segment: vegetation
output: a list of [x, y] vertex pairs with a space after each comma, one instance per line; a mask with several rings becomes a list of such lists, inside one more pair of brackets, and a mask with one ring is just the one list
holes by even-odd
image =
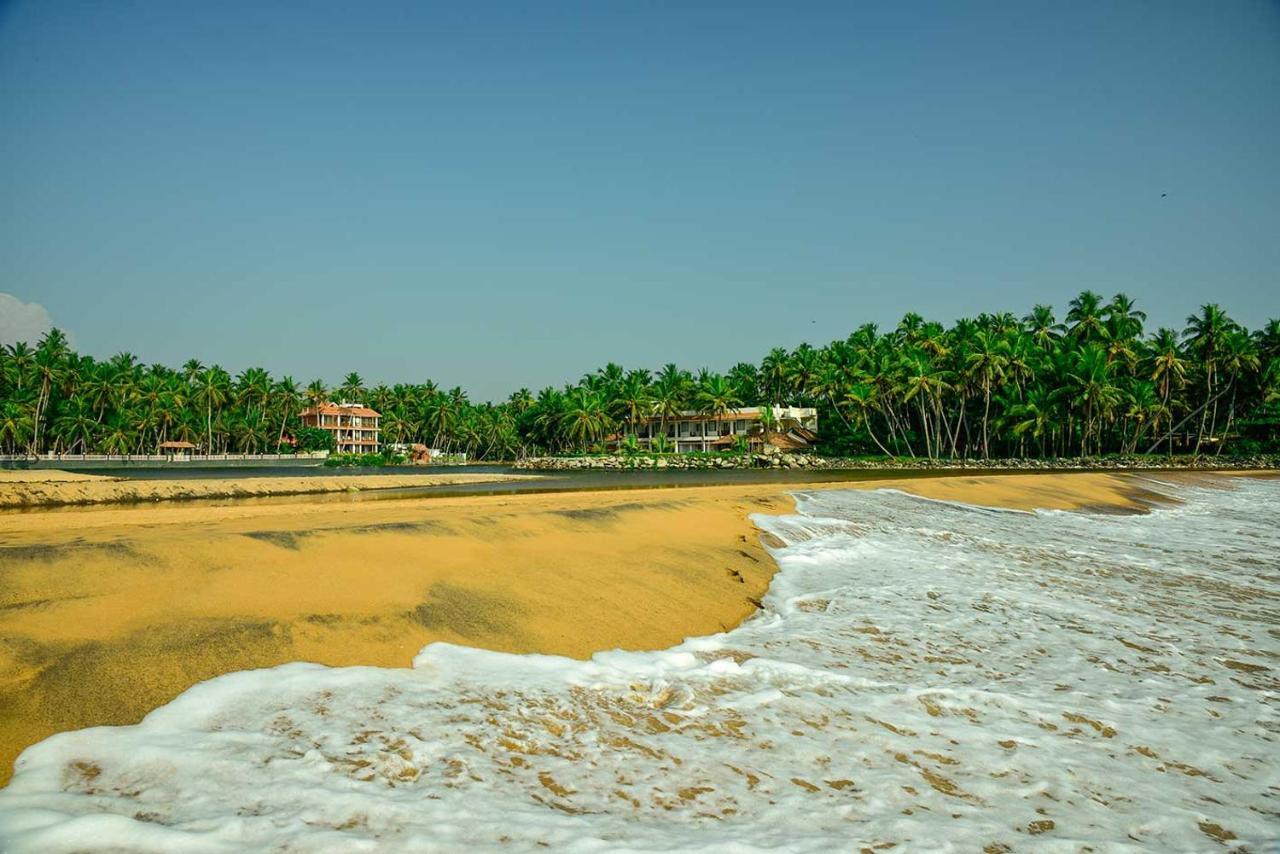
[[406, 456], [385, 448], [384, 451], [359, 454], [349, 453], [332, 454], [325, 459], [325, 466], [332, 467], [379, 467], [406, 463]]
[[213, 452], [275, 452], [287, 436], [297, 437], [299, 448], [328, 447], [328, 438], [300, 427], [301, 409], [329, 398], [361, 402], [381, 411], [384, 443], [419, 442], [476, 459], [507, 459], [525, 454], [600, 451], [608, 436], [621, 435], [624, 449], [641, 450], [629, 437], [647, 416], [669, 421], [689, 409], [717, 417], [743, 405], [784, 404], [818, 407], [824, 454], [942, 457], [1048, 456], [1146, 452], [1243, 453], [1276, 449], [1280, 439], [1280, 322], [1251, 332], [1209, 303], [1187, 318], [1185, 329], [1144, 331], [1146, 316], [1122, 293], [1109, 300], [1087, 290], [1072, 301], [1063, 323], [1044, 305], [1024, 316], [985, 314], [945, 327], [912, 313], [886, 333], [869, 324], [822, 348], [773, 349], [757, 364], [739, 362], [726, 373], [690, 372], [669, 364], [655, 372], [610, 364], [561, 389], [519, 390], [502, 404], [472, 403], [458, 387], [444, 392], [433, 383], [369, 387], [353, 372], [334, 390], [318, 380], [301, 387], [291, 376], [274, 379], [260, 367], [232, 376], [220, 367], [189, 361], [179, 369], [141, 365], [127, 352], [102, 362], [73, 352], [57, 329], [33, 347], [20, 343], [0, 351], [0, 452], [144, 453], [166, 440], [187, 440]]

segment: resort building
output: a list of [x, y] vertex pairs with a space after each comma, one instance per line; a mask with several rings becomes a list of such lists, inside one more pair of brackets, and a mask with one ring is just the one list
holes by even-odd
[[655, 437], [665, 434], [670, 448], [678, 452], [713, 451], [728, 449], [743, 443], [751, 450], [761, 450], [768, 446], [790, 451], [807, 449], [817, 438], [817, 410], [813, 408], [768, 406], [732, 409], [720, 417], [687, 410], [669, 420], [655, 416], [636, 426], [636, 435], [641, 447], [650, 448]]
[[325, 402], [317, 407], [308, 407], [299, 415], [304, 426], [322, 429], [333, 434], [336, 444], [336, 451], [340, 453], [373, 453], [379, 450], [379, 429], [380, 413], [361, 404]]

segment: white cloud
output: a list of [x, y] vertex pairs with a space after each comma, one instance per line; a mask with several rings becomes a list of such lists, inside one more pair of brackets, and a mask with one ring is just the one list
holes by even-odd
[[0, 292], [0, 345], [9, 345], [21, 341], [34, 345], [53, 325], [50, 315], [44, 307], [37, 303], [25, 303], [10, 294]]

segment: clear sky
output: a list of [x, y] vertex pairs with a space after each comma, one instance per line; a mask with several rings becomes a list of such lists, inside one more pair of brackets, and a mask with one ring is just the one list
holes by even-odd
[[35, 0], [0, 5], [0, 290], [69, 331], [80, 350], [102, 357], [127, 349], [144, 361], [178, 364], [188, 358], [333, 381], [353, 369], [373, 383], [434, 379], [483, 399], [570, 380], [610, 359], [631, 366], [725, 367], [779, 345], [829, 342], [868, 320], [890, 327], [909, 309], [934, 319], [1066, 301], [1082, 288], [1130, 293], [1158, 324], [1178, 325], [1200, 302], [1214, 300], [1251, 327], [1280, 310], [1280, 3], [1233, 0], [803, 3], [82, 2]]

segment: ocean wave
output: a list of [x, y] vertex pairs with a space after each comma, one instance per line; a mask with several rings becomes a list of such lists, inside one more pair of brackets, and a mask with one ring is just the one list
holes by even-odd
[[320, 851], [484, 849], [826, 851], [835, 848], [917, 850], [1191, 850], [1259, 842], [1277, 836], [1275, 675], [1280, 594], [1280, 483], [1242, 480], [1230, 490], [1171, 487], [1183, 503], [1139, 516], [997, 513], [885, 491], [799, 492], [795, 515], [755, 517], [780, 565], [760, 613], [732, 631], [657, 652], [605, 652], [586, 661], [431, 644], [405, 669], [297, 664], [232, 674], [197, 685], [137, 725], [60, 733], [24, 752], [0, 801], [0, 834], [10, 851]]

